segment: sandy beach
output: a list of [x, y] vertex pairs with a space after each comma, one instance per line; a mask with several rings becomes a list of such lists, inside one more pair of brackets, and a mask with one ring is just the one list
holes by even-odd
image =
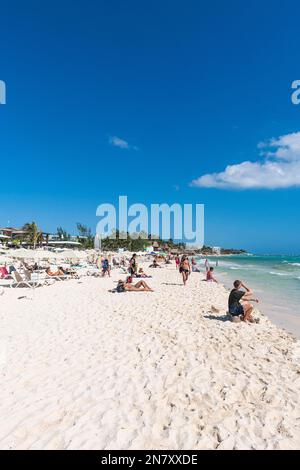
[[[112, 278], [85, 278], [60, 282], [36, 290], [32, 299], [23, 297], [32, 295], [28, 289], [6, 289], [0, 300], [0, 370], [1, 376], [0, 409], [1, 416], [0, 449], [296, 449], [300, 447], [300, 343], [288, 333], [278, 328], [260, 313], [260, 324], [231, 323], [226, 316], [227, 292], [223, 286], [201, 281], [204, 275], [193, 273], [186, 287], [182, 286], [180, 276], [173, 265], [150, 271], [154, 278], [146, 280], [156, 291], [152, 293], [108, 293], [121, 276], [117, 271], [112, 271]], [[211, 312], [212, 304], [220, 313]]]

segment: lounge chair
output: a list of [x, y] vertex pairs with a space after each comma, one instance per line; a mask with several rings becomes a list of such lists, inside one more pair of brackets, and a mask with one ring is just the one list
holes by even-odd
[[10, 287], [13, 288], [23, 287], [34, 288], [36, 287], [45, 285], [45, 284], [44, 280], [29, 280], [25, 278], [23, 278], [21, 274], [17, 271], [12, 271], [12, 275], [14, 282], [10, 284]]
[[13, 277], [11, 275], [5, 266], [1, 267], [0, 268], [0, 279], [8, 279]]
[[32, 273], [29, 271], [25, 269], [23, 269], [25, 280], [29, 282], [34, 282], [38, 284], [39, 285], [50, 285], [54, 283], [55, 281], [55, 279], [52, 280], [52, 282], [45, 277], [43, 273], [42, 275], [39, 273]]

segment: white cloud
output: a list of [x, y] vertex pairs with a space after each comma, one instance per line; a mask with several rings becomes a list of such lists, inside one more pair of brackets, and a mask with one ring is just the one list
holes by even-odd
[[210, 188], [231, 189], [269, 189], [286, 188], [300, 186], [300, 132], [291, 133], [258, 145], [259, 149], [263, 149], [261, 155], [262, 159], [255, 162], [245, 161], [239, 164], [229, 165], [222, 172], [207, 174], [201, 176], [191, 182], [191, 186]]
[[130, 149], [137, 150], [139, 149], [135, 146], [131, 146], [127, 141], [116, 136], [114, 136], [109, 138], [109, 143], [114, 146], [123, 149]]

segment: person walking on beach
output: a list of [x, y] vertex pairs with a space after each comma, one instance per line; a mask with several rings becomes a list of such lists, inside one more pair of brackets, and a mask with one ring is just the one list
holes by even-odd
[[[238, 316], [244, 321], [248, 321], [252, 323], [254, 322], [252, 315], [253, 310], [253, 306], [249, 303], [250, 301], [258, 303], [258, 299], [252, 298], [253, 291], [247, 287], [239, 280], [235, 280], [233, 284], [234, 288], [230, 292], [228, 300], [228, 306], [229, 312], [233, 317]], [[246, 290], [239, 290], [244, 289]]]
[[137, 271], [137, 263], [136, 256], [138, 255], [134, 254], [133, 253], [132, 259], [131, 257], [130, 262], [129, 269], [131, 276], [135, 276]]
[[104, 258], [102, 261], [102, 277], [104, 277], [107, 273], [110, 278], [110, 266], [108, 258]]
[[180, 260], [179, 256], [176, 256], [175, 260], [176, 268], [177, 269], [178, 269], [180, 264]]
[[188, 257], [184, 255], [181, 260], [179, 271], [182, 274], [183, 284], [186, 285], [186, 283], [191, 272], [191, 268]]

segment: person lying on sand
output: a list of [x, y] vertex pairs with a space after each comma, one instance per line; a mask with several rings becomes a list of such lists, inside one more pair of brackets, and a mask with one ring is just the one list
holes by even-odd
[[[250, 301], [254, 302], [258, 302], [258, 299], [252, 298], [253, 291], [247, 287], [239, 280], [235, 280], [233, 284], [234, 286], [229, 295], [228, 302], [229, 313], [233, 316], [239, 316], [241, 320], [245, 321], [254, 322], [252, 315], [253, 310], [253, 306], [249, 303]], [[241, 290], [240, 291], [241, 287], [245, 289], [245, 291]]]
[[122, 292], [129, 291], [142, 292], [146, 291], [153, 292], [153, 289], [150, 288], [145, 281], [140, 281], [133, 285], [131, 283], [127, 283], [121, 280], [119, 280], [116, 289], [116, 291], [120, 293]]
[[60, 268], [56, 271], [51, 271], [51, 269], [49, 266], [46, 270], [47, 275], [49, 276], [58, 277], [65, 276], [65, 272]]
[[206, 281], [211, 282], [213, 282], [218, 283], [217, 279], [215, 278], [213, 274], [214, 270], [214, 268], [213, 267], [209, 267], [208, 269], [207, 267], [206, 274]]

